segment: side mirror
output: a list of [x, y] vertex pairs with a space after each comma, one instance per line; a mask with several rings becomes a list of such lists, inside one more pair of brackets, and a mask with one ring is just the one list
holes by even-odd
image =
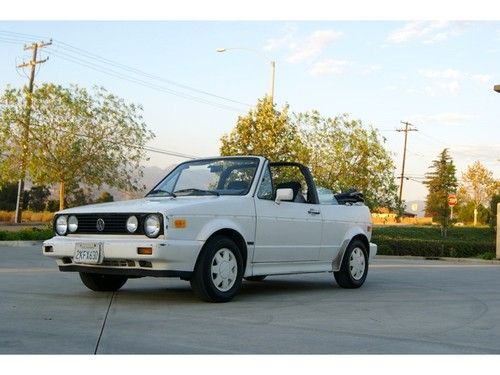
[[293, 199], [293, 190], [290, 188], [281, 188], [276, 190], [276, 196], [275, 201], [278, 205], [281, 201], [292, 201]]

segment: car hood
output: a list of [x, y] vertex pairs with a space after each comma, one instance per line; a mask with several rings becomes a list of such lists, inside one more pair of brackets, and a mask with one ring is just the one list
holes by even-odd
[[58, 212], [55, 214], [70, 214], [93, 213], [138, 213], [161, 212], [169, 211], [176, 208], [183, 208], [200, 205], [216, 201], [223, 201], [236, 198], [239, 196], [214, 196], [190, 196], [174, 197], [148, 197], [140, 199], [102, 203], [70, 208]]

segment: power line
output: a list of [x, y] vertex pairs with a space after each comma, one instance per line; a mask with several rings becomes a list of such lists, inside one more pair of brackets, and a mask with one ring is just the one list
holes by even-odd
[[[178, 157], [186, 159], [195, 159], [201, 156], [196, 156], [175, 151], [163, 149], [151, 146], [139, 146], [131, 144], [126, 144], [122, 142], [107, 141], [111, 144], [115, 144], [129, 147], [139, 149], [143, 149], [150, 152], [162, 154], [170, 156]], [[85, 134], [79, 133], [74, 133], [75, 136], [88, 139], [91, 137]], [[56, 130], [63, 133], [70, 133], [70, 131], [60, 128]], [[32, 125], [32, 127], [40, 127], [40, 125]]]
[[241, 113], [242, 110], [234, 107], [219, 103], [212, 102], [205, 99], [182, 93], [166, 88], [166, 87], [150, 83], [146, 81], [126, 75], [108, 68], [93, 65], [90, 63], [80, 61], [70, 55], [60, 52], [56, 53], [52, 51], [47, 53], [48, 54], [88, 68], [114, 77], [140, 85], [154, 90], [173, 95], [186, 99], [209, 105], [223, 109], [234, 111]]
[[[242, 110], [222, 104], [211, 102], [205, 99], [147, 82], [136, 77], [112, 69], [108, 67], [103, 67], [102, 64], [132, 73], [137, 76], [145, 77], [152, 80], [159, 81], [187, 90], [211, 97], [247, 107], [251, 107], [250, 104], [242, 102], [183, 84], [161, 77], [143, 71], [109, 59], [103, 57], [96, 54], [74, 46], [59, 40], [54, 40], [54, 46], [58, 48], [55, 50], [51, 49], [51, 54], [67, 61], [122, 79], [155, 89], [161, 88], [160, 91], [205, 104], [216, 106], [220, 108], [241, 112]], [[0, 30], [0, 40], [5, 39], [1, 34], [8, 35], [8, 42], [24, 41], [24, 36], [29, 36], [30, 34], [17, 33]]]
[[71, 45], [60, 40], [56, 40], [57, 43], [64, 46], [62, 48], [68, 51], [76, 51], [80, 54], [84, 54], [90, 58], [116, 67], [124, 70], [156, 80], [158, 80], [178, 87], [205, 95], [220, 99], [245, 106], [250, 106], [250, 104], [241, 102], [236, 100], [215, 94], [186, 85], [155, 75], [146, 72], [142, 70], [131, 67], [114, 61], [100, 56], [96, 54]]

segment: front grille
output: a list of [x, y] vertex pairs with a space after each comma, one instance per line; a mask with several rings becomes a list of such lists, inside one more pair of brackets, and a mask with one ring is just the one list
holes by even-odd
[[[78, 228], [74, 234], [128, 234], [139, 235], [144, 234], [144, 221], [149, 214], [150, 213], [100, 213], [98, 214], [92, 213], [86, 214], [72, 214], [77, 217], [78, 223]], [[133, 233], [128, 232], [126, 225], [128, 218], [133, 215], [136, 216], [138, 220], [138, 229]], [[163, 219], [162, 215], [159, 215], [161, 223], [160, 226], [160, 235], [164, 233], [163, 224]], [[101, 219], [104, 223], [104, 227], [102, 230], [98, 230], [98, 220]], [[55, 226], [56, 217], [54, 219], [54, 224]]]
[[[78, 220], [78, 228], [76, 233], [82, 233], [93, 234], [97, 233], [110, 234], [115, 234], [128, 233], [126, 226], [127, 219], [129, 218], [130, 214], [78, 214], [74, 216], [76, 216]], [[104, 228], [101, 232], [97, 228], [97, 221], [101, 218], [104, 222]], [[142, 229], [140, 225], [136, 233], [140, 233]]]

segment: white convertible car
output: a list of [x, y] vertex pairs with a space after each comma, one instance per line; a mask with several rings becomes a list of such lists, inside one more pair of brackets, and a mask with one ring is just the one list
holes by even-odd
[[164, 277], [177, 277], [189, 281], [196, 295], [205, 301], [223, 302], [231, 300], [240, 289], [243, 280], [260, 281], [269, 275], [327, 272], [333, 272], [336, 281], [343, 288], [359, 288], [367, 277], [369, 261], [376, 255], [377, 246], [371, 242], [372, 226], [369, 209], [363, 204], [361, 194], [354, 192], [334, 195], [329, 189], [316, 188], [309, 169], [298, 163], [273, 163], [262, 157], [246, 156], [242, 157], [221, 157], [189, 161], [179, 165], [142, 199], [99, 204], [67, 209], [56, 213], [54, 220], [55, 237], [43, 243], [43, 254], [55, 259], [61, 271], [78, 272], [83, 283], [93, 291], [115, 291], [122, 287], [128, 279], [147, 276]]

